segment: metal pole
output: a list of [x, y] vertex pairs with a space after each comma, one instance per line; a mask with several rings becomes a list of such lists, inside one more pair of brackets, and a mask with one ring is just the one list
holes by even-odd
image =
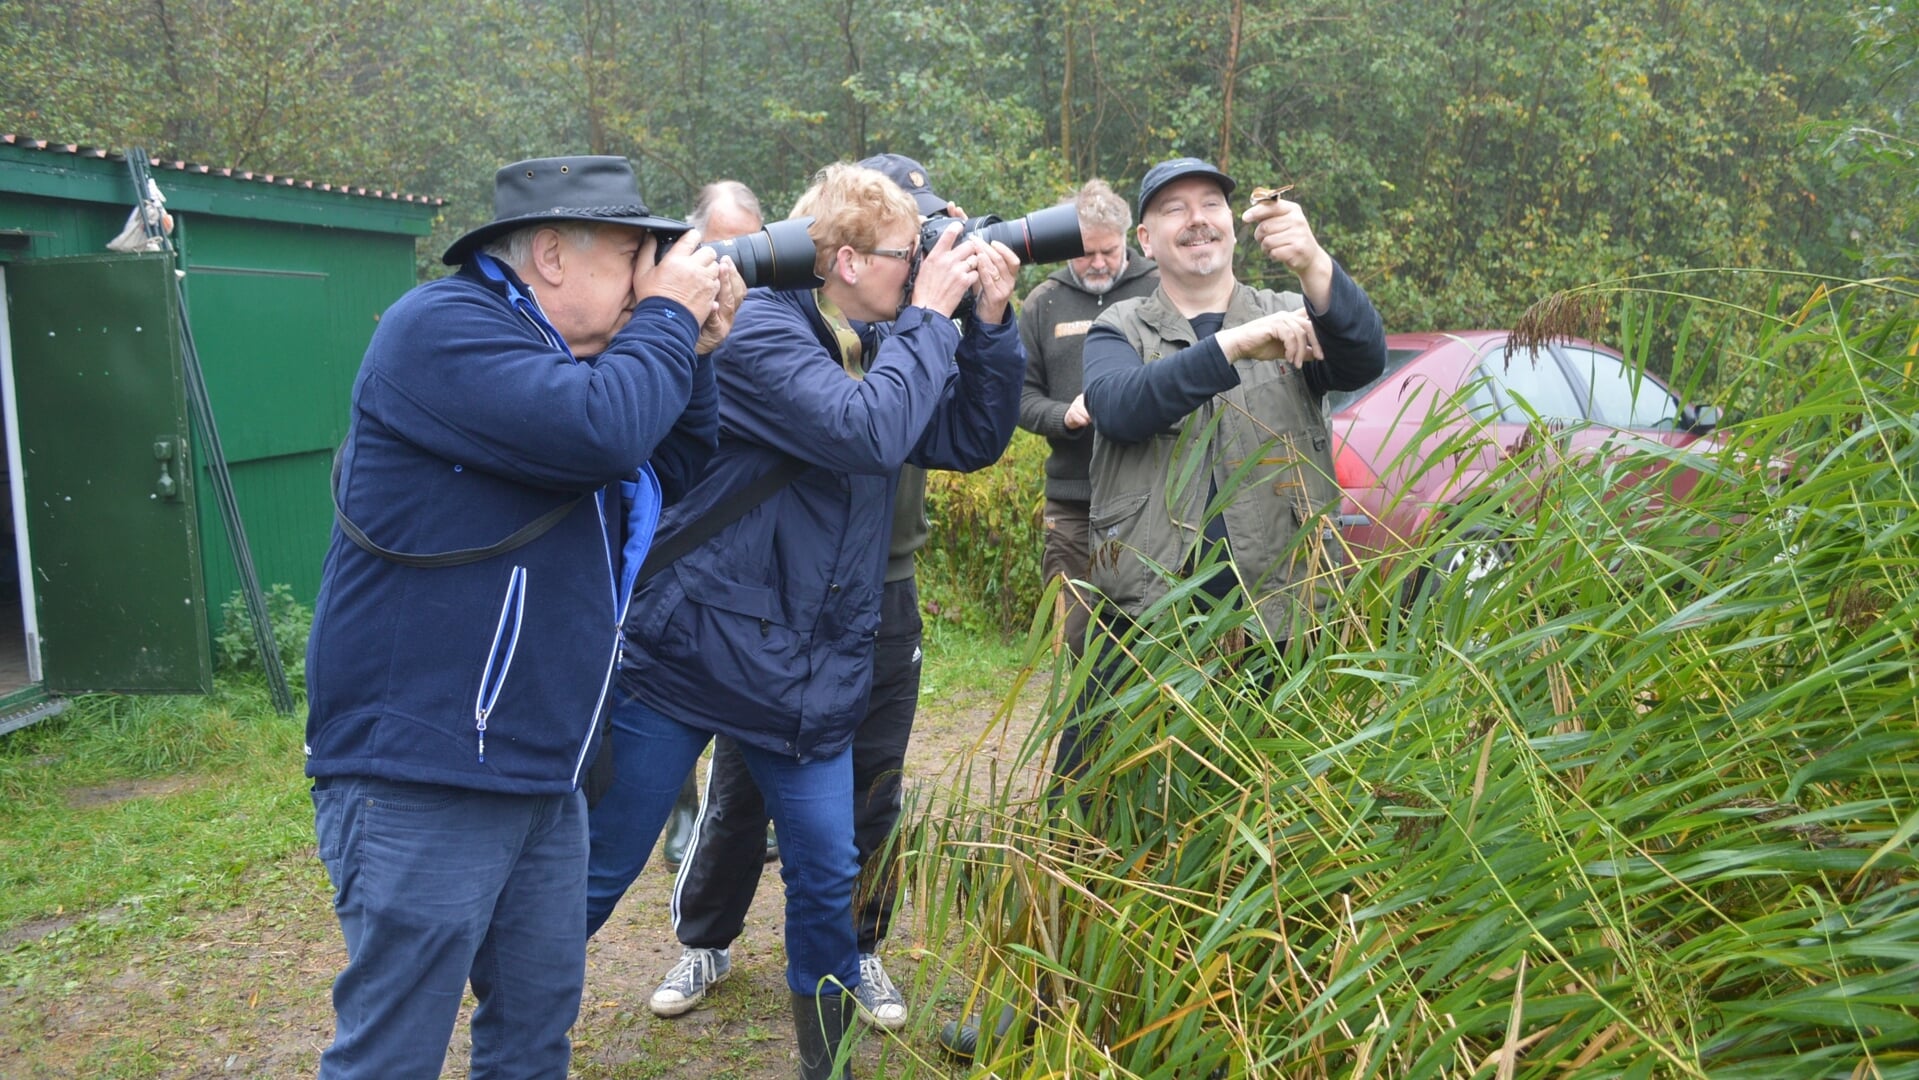
[[[219, 439], [203, 371], [192, 334], [181, 274], [175, 273], [173, 282], [179, 321], [184, 375], [193, 423], [198, 432], [231, 551], [276, 711], [285, 716], [293, 711], [293, 700], [276, 642], [274, 629], [248, 543], [233, 487], [230, 470]], [[150, 185], [147, 151], [136, 146], [128, 151], [129, 169], [147, 233], [178, 260], [179, 252], [165, 232], [157, 214], [150, 217], [143, 211]]]

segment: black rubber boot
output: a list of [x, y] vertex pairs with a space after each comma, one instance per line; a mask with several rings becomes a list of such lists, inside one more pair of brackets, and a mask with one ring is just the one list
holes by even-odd
[[[975, 1016], [962, 1021], [949, 1021], [943, 1024], [937, 1038], [938, 1045], [952, 1056], [966, 1060], [972, 1060], [976, 1054], [981, 1033], [980, 1018]], [[1016, 1013], [1011, 1005], [1005, 1005], [1000, 1011], [995, 1024], [995, 1040], [1004, 1040], [1016, 1020]]]
[[684, 860], [685, 854], [692, 841], [697, 820], [699, 795], [690, 773], [682, 788], [668, 821], [662, 846], [662, 856], [668, 865], [676, 867]]
[[791, 997], [793, 1018], [800, 1063], [799, 1080], [854, 1080], [850, 1063], [843, 1069], [835, 1070], [834, 1061], [856, 1012], [854, 998], [849, 994], [831, 994], [818, 997], [795, 993]]

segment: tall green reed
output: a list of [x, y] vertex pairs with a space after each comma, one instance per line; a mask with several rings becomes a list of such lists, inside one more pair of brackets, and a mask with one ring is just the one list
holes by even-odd
[[[1022, 1018], [1003, 1039], [988, 1037], [975, 1070], [1003, 1077], [1919, 1076], [1919, 693], [1915, 693], [1913, 598], [1919, 585], [1919, 404], [1912, 291], [1880, 282], [1864, 307], [1842, 291], [1760, 312], [1738, 355], [1742, 420], [1710, 457], [1646, 448], [1608, 459], [1561, 459], [1544, 436], [1498, 469], [1479, 498], [1402, 559], [1361, 564], [1314, 637], [1299, 635], [1286, 653], [1225, 648], [1246, 614], [1195, 609], [1185, 583], [1125, 640], [1127, 678], [1081, 717], [1105, 725], [1083, 775], [1049, 800], [1045, 767], [1092, 663], [1054, 650], [1042, 619], [1029, 639], [1029, 670], [1050, 681], [1043, 719], [1000, 775], [919, 812], [903, 837], [924, 938], [948, 947], [919, 992], [959, 997], [990, 1018], [1006, 1003]], [[1508, 558], [1496, 572], [1409, 588], [1426, 560], [1492, 533]]]

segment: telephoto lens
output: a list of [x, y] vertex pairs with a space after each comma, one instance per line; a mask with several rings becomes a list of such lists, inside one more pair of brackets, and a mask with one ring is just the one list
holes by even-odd
[[[966, 219], [966, 231], [959, 235], [962, 241], [976, 236], [990, 244], [996, 240], [1012, 249], [1022, 266], [1061, 262], [1086, 254], [1086, 244], [1079, 236], [1079, 208], [1069, 202], [1037, 210], [1016, 221], [1003, 221], [991, 214]], [[926, 254], [953, 223], [953, 218], [933, 217], [920, 224], [920, 254]]]
[[813, 217], [801, 217], [776, 222], [759, 231], [727, 240], [702, 244], [718, 255], [731, 258], [747, 288], [766, 286], [778, 290], [817, 289], [823, 282], [815, 273], [815, 247], [808, 231]]
[[977, 235], [983, 242], [1002, 242], [1017, 255], [1023, 265], [1053, 263], [1081, 257], [1085, 254], [1076, 204], [1067, 203], [1033, 212], [1015, 221], [1001, 221], [993, 218], [979, 219], [986, 223], [975, 230], [972, 221], [968, 221], [968, 235]]
[[[1022, 265], [1053, 263], [1080, 257], [1085, 254], [1076, 204], [1065, 203], [1030, 213], [1016, 220], [1006, 221], [992, 215], [970, 218], [963, 222], [964, 231], [956, 244], [975, 237], [987, 243], [1002, 242], [1017, 255]], [[922, 222], [921, 257], [931, 251], [955, 219], [936, 216]], [[971, 318], [974, 299], [968, 294], [955, 311], [955, 318], [965, 321]], [[916, 260], [905, 284], [905, 296], [911, 298], [919, 264]]]

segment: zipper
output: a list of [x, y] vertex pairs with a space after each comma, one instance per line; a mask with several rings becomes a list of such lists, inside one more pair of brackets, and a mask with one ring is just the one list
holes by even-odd
[[[572, 784], [578, 788], [583, 773], [588, 764], [587, 756], [618, 667], [621, 655], [622, 629], [633, 594], [632, 583], [624, 577], [624, 548], [616, 552], [612, 544], [607, 522], [608, 509], [604, 499], [596, 498], [594, 502], [600, 518], [602, 544], [608, 570], [613, 603], [612, 649], [603, 674], [601, 692], [588, 718], [588, 725], [577, 754]], [[621, 507], [622, 503], [616, 487], [612, 494], [616, 507]], [[652, 490], [657, 499], [657, 480], [651, 480]]]
[[[515, 566], [511, 573], [498, 622], [475, 704], [478, 762], [485, 763], [485, 740], [489, 716], [499, 697], [514, 657], [523, 619], [527, 572], [525, 566]], [[504, 657], [501, 650], [503, 640], [505, 644]]]
[[599, 516], [603, 553], [608, 571], [610, 591], [614, 609], [613, 647], [603, 674], [601, 690], [588, 718], [589, 722], [578, 752], [571, 784], [577, 789], [588, 762], [586, 757], [617, 670], [621, 652], [623, 623], [627, 605], [619, 598], [620, 573], [615, 564], [615, 553], [609, 537], [606, 499], [610, 496], [619, 505], [618, 488], [614, 487], [603, 491], [594, 501]]
[[578, 788], [584, 771], [588, 764], [587, 751], [591, 744], [608, 694], [611, 690], [621, 653], [621, 635], [616, 631], [612, 650], [603, 675], [601, 691], [589, 718], [588, 728], [577, 755], [572, 781], [573, 787]]

